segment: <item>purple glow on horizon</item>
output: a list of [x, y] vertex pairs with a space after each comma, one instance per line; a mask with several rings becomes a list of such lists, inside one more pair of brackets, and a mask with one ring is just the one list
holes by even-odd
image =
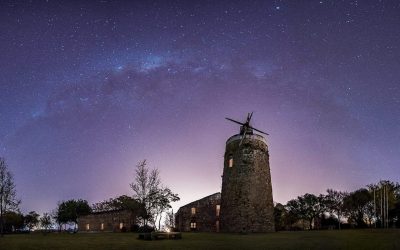
[[162, 181], [181, 197], [181, 201], [174, 204], [174, 208], [210, 194], [220, 191], [225, 143], [229, 137], [239, 132], [239, 127], [223, 118], [244, 120], [248, 112], [254, 111], [253, 125], [271, 135], [266, 137], [269, 147], [274, 200], [282, 203], [305, 193], [323, 193], [328, 188], [350, 191], [381, 179], [399, 181], [400, 173], [400, 60], [400, 25], [399, 6], [397, 2], [376, 3], [324, 1], [280, 1], [273, 3], [262, 1], [185, 3], [181, 2], [76, 2], [48, 1], [50, 2], [0, 3], [2, 37], [0, 41], [0, 156], [4, 156], [15, 179], [23, 211], [48, 212], [55, 208], [58, 201], [74, 198], [83, 198], [93, 203], [124, 194], [133, 195], [129, 185], [133, 180], [135, 165], [146, 158], [150, 166], [160, 169]]

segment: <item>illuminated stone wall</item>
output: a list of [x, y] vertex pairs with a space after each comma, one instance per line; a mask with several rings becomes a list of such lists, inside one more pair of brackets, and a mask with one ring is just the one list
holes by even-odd
[[78, 220], [78, 230], [82, 232], [86, 231], [93, 232], [97, 231], [112, 232], [119, 232], [125, 230], [130, 232], [131, 227], [135, 224], [136, 218], [134, 214], [130, 211], [126, 210], [120, 210], [118, 211], [113, 211], [93, 213], [88, 215], [79, 217]]
[[175, 215], [175, 226], [178, 231], [186, 232], [190, 231], [209, 232], [219, 232], [219, 213], [217, 210], [217, 204], [219, 209], [221, 195], [220, 193], [216, 193], [211, 195], [190, 203], [184, 206], [180, 207], [178, 211]]
[[245, 233], [254, 232], [274, 232], [273, 201], [268, 148], [264, 138], [259, 135], [247, 135], [241, 144], [241, 135], [237, 135], [228, 139], [224, 159], [224, 167], [222, 181], [220, 224], [222, 232], [241, 232]]

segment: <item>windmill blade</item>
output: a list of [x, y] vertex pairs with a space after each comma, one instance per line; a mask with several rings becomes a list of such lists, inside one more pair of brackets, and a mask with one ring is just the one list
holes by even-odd
[[250, 121], [252, 117], [253, 113], [252, 111], [249, 116], [249, 119], [248, 120]]
[[270, 135], [267, 133], [257, 129], [250, 126], [248, 127], [256, 131], [266, 135]]
[[229, 118], [224, 118], [235, 123], [239, 124], [243, 126], [245, 124], [242, 123]]
[[252, 116], [253, 112], [249, 113], [248, 113], [246, 121], [247, 124], [249, 124]]

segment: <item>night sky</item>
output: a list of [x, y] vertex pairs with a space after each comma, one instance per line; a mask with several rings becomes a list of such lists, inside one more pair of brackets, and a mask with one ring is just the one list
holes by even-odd
[[128, 1], [40, 1], [24, 2], [0, 1], [0, 156], [5, 157], [16, 183], [18, 197], [22, 198], [21, 211], [50, 212], [60, 200], [83, 198], [93, 203], [124, 194], [133, 195], [129, 185], [133, 181], [135, 165], [146, 158], [150, 166], [160, 169], [162, 181], [181, 197], [181, 201], [174, 204], [175, 210], [182, 205], [220, 190], [225, 142], [231, 136], [239, 132], [239, 127], [224, 117], [244, 121], [248, 112], [254, 111], [252, 122], [253, 126], [270, 134], [267, 138], [269, 148], [274, 200], [283, 203], [307, 192], [316, 194], [324, 193], [327, 188], [351, 191], [381, 179], [400, 180], [400, 1], [304, 1]]

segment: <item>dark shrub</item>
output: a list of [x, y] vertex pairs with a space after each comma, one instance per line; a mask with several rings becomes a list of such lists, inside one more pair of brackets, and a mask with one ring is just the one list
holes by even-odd
[[154, 231], [154, 228], [147, 225], [139, 227], [138, 231], [136, 232], [143, 233], [149, 233]]
[[139, 225], [135, 224], [130, 226], [130, 231], [133, 232], [138, 232], [139, 230]]

